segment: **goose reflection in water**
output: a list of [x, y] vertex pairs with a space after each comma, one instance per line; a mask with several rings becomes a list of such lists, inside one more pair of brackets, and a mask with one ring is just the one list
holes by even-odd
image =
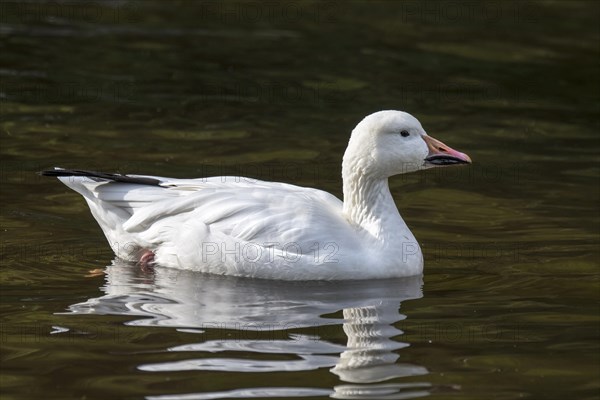
[[[392, 339], [404, 333], [393, 325], [406, 317], [399, 312], [401, 301], [422, 298], [422, 276], [381, 281], [315, 282], [282, 282], [224, 277], [158, 267], [151, 273], [143, 272], [132, 265], [116, 262], [106, 269], [105, 295], [68, 307], [72, 313], [81, 314], [141, 316], [126, 325], [174, 327], [183, 332], [195, 333], [201, 341], [168, 348], [169, 352], [201, 352], [214, 353], [228, 352], [227, 357], [192, 358], [139, 365], [138, 370], [156, 372], [198, 371], [249, 372], [307, 371], [328, 367], [343, 383], [329, 389], [314, 387], [271, 387], [240, 389], [218, 392], [171, 394], [146, 397], [157, 400], [257, 397], [326, 396], [347, 399], [370, 398], [409, 399], [428, 395], [431, 385], [424, 382], [388, 382], [394, 379], [428, 374], [427, 369], [421, 366], [398, 362], [399, 356], [396, 351], [409, 345]], [[321, 339], [326, 330], [334, 331], [341, 324], [347, 337], [346, 346]], [[297, 360], [268, 360], [268, 354], [294, 355]], [[242, 358], [229, 358], [231, 352], [245, 352]], [[256, 359], [248, 360], [247, 352], [258, 354]], [[263, 336], [265, 332], [277, 333], [277, 338]], [[239, 336], [226, 334], [243, 331]]]

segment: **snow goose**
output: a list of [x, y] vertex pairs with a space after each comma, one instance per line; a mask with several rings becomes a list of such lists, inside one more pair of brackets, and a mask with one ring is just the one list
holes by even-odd
[[364, 118], [353, 130], [342, 163], [343, 201], [324, 191], [283, 183], [253, 180], [227, 176], [192, 179], [179, 179], [151, 176], [114, 174], [58, 168], [42, 171], [42, 175], [58, 177], [63, 183], [83, 196], [117, 257], [127, 261], [138, 262], [145, 268], [154, 264], [217, 274], [283, 280], [337, 280], [386, 278], [416, 275], [423, 271], [423, 258], [419, 245], [399, 213], [389, 189], [388, 177], [432, 167], [471, 163], [470, 158], [426, 134], [419, 121], [408, 113], [390, 110], [377, 112]]

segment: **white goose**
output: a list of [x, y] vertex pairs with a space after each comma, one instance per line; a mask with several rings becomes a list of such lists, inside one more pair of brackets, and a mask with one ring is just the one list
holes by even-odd
[[342, 162], [343, 202], [327, 192], [288, 184], [227, 177], [180, 179], [149, 176], [110, 174], [57, 168], [40, 173], [49, 176], [58, 176], [61, 181], [84, 197], [117, 257], [129, 261], [140, 262], [144, 268], [153, 264], [217, 274], [284, 280], [332, 280], [400, 277], [421, 274], [423, 267], [423, 257], [418, 243], [398, 212], [388, 186], [389, 176], [437, 166], [472, 163], [467, 155], [454, 150], [426, 134], [419, 121], [408, 113], [397, 111], [381, 111], [365, 117], [353, 131]]

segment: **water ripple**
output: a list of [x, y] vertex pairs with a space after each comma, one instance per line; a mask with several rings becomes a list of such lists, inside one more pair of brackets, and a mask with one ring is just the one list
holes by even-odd
[[396, 383], [393, 379], [425, 375], [429, 372], [425, 367], [408, 363], [400, 363], [398, 351], [410, 345], [397, 339], [404, 333], [394, 325], [407, 317], [398, 311], [402, 301], [422, 297], [422, 277], [395, 280], [366, 282], [276, 282], [215, 276], [156, 267], [151, 274], [144, 273], [134, 266], [117, 262], [106, 269], [105, 295], [68, 307], [72, 314], [110, 314], [133, 317], [125, 323], [130, 326], [166, 326], [178, 328], [183, 340], [193, 338], [194, 342], [171, 345], [148, 354], [152, 359], [138, 365], [137, 370], [152, 373], [176, 373], [186, 371], [241, 373], [300, 372], [327, 368], [343, 382], [352, 383], [334, 386], [330, 389], [266, 388], [147, 397], [153, 399], [204, 399], [230, 397], [255, 397], [330, 396], [336, 398], [411, 398], [427, 394], [428, 383]]

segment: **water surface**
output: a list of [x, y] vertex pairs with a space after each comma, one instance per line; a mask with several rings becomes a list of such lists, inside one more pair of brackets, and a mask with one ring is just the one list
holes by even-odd
[[[415, 2], [307, 2], [287, 3], [119, 2], [4, 2], [0, 19], [1, 192], [1, 391], [3, 399], [89, 399], [329, 398], [379, 398], [536, 399], [597, 398], [600, 389], [598, 251], [599, 234], [598, 3], [578, 1], [457, 3], [453, 2]], [[317, 187], [341, 197], [340, 162], [351, 129], [363, 116], [381, 109], [403, 109], [417, 116], [429, 134], [472, 156], [473, 166], [425, 171], [392, 179], [389, 183], [402, 215], [423, 247], [425, 276], [406, 280], [345, 283], [283, 283], [214, 277], [158, 268], [151, 274], [116, 261], [82, 199], [54, 180], [38, 177], [33, 172], [53, 165], [181, 177], [231, 174]]]

